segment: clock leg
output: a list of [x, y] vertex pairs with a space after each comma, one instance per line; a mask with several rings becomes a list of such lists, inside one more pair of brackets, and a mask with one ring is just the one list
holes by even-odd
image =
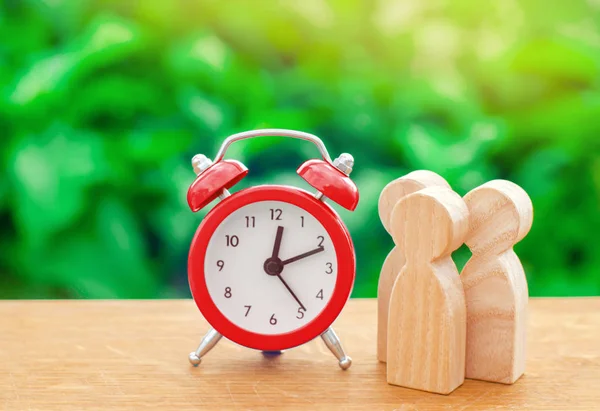
[[264, 356], [271, 357], [275, 357], [281, 355], [283, 352], [280, 350], [276, 350], [274, 351], [262, 351], [262, 353]]
[[189, 354], [189, 360], [192, 365], [196, 367], [201, 363], [201, 359], [217, 344], [222, 337], [222, 335], [214, 329], [212, 327], [206, 334], [203, 338], [201, 342], [196, 351]]
[[329, 349], [339, 361], [339, 365], [343, 370], [347, 370], [352, 364], [352, 359], [346, 355], [339, 339], [334, 330], [330, 326], [321, 336], [321, 337], [326, 345]]

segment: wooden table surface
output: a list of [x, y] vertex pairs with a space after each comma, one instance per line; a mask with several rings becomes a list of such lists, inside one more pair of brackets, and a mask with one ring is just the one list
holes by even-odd
[[466, 380], [464, 385], [447, 397], [386, 385], [385, 366], [376, 361], [376, 300], [351, 300], [334, 326], [347, 351], [355, 359], [352, 368], [345, 372], [340, 370], [335, 359], [319, 339], [274, 358], [266, 358], [261, 353], [240, 347], [224, 340], [206, 357], [199, 368], [191, 368], [186, 357], [209, 327], [190, 300], [131, 301], [0, 301], [0, 410], [123, 410], [254, 409], [275, 408], [280, 409], [455, 410], [600, 410], [600, 298], [583, 299], [532, 299], [530, 306], [530, 329], [526, 375], [512, 386]]

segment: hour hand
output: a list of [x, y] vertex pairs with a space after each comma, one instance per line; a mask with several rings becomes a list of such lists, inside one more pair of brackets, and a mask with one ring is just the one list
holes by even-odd
[[274, 245], [272, 254], [272, 258], [274, 259], [278, 258], [281, 245], [284, 227], [282, 226], [278, 226]]
[[284, 266], [286, 265], [297, 261], [313, 255], [324, 251], [324, 248], [325, 247], [321, 246], [315, 249], [299, 255], [286, 260], [282, 261], [282, 263]]

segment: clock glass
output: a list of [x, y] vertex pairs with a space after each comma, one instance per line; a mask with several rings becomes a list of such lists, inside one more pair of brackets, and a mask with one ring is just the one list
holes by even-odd
[[338, 273], [337, 255], [330, 235], [317, 219], [301, 207], [281, 201], [258, 201], [239, 208], [223, 219], [208, 241], [204, 263], [204, 276], [208, 292], [216, 307], [230, 322], [249, 332], [266, 335], [285, 334], [303, 327], [319, 316], [330, 300], [334, 292]]

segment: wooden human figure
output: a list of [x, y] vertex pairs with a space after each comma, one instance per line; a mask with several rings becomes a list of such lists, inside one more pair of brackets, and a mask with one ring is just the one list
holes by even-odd
[[470, 226], [466, 242], [473, 255], [464, 268], [461, 275], [467, 304], [467, 336], [466, 377], [476, 379], [509, 384], [513, 383], [523, 374], [525, 366], [528, 290], [525, 274], [519, 259], [512, 247], [527, 235], [533, 222], [533, 207], [530, 199], [524, 190], [512, 182], [501, 180], [494, 180], [472, 190], [464, 198], [470, 212]]
[[466, 308], [463, 290], [456, 266], [451, 258], [451, 253], [463, 243], [468, 229], [468, 210], [462, 198], [452, 190], [444, 187], [429, 187], [407, 196], [399, 201], [392, 211], [391, 222], [391, 232], [399, 248], [405, 250], [406, 263], [393, 286], [390, 302], [388, 325], [387, 381], [391, 384], [447, 395], [463, 383], [465, 372]]
[[[425, 170], [417, 170], [395, 180], [391, 182], [383, 189], [379, 199], [379, 216], [384, 227], [389, 233], [392, 210], [399, 200], [424, 188], [433, 186], [450, 187], [444, 178], [433, 172]], [[378, 319], [377, 352], [378, 360], [386, 363], [387, 353], [387, 341], [388, 315], [390, 295], [395, 281], [405, 263], [404, 250], [396, 246], [389, 253], [382, 267], [379, 279], [378, 290]]]

